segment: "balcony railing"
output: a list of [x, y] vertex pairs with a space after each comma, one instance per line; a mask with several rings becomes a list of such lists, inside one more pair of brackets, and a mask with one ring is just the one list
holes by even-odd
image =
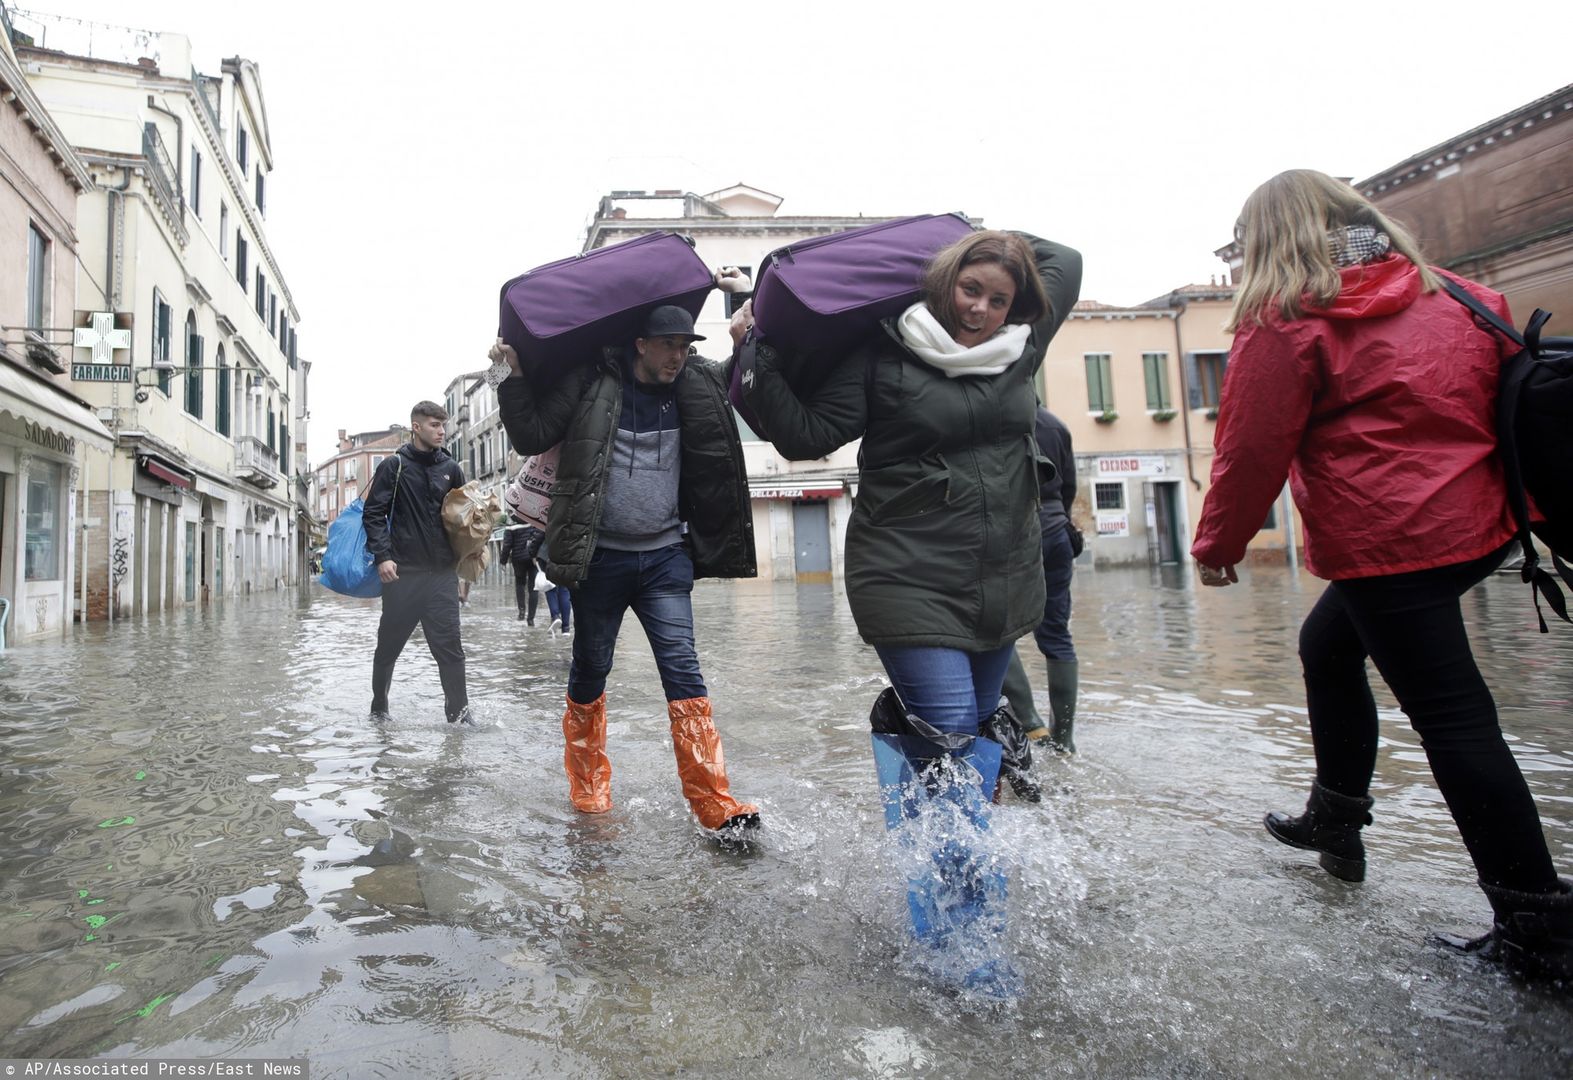
[[181, 198], [180, 173], [172, 161], [163, 142], [156, 124], [148, 122], [144, 124], [143, 143], [143, 154], [148, 164], [148, 173], [151, 186], [164, 205], [165, 211], [176, 221], [180, 221]]
[[242, 436], [235, 440], [236, 455], [235, 470], [238, 478], [261, 488], [268, 489], [277, 486], [281, 479], [278, 469], [276, 452], [269, 448], [264, 441], [254, 436]]
[[197, 95], [215, 130], [223, 130], [218, 113], [218, 105], [222, 84], [222, 78], [193, 73], [193, 82]]

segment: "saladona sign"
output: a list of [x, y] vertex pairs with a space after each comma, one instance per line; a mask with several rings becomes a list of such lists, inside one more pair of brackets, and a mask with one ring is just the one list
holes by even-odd
[[26, 439], [46, 449], [68, 456], [74, 456], [76, 451], [76, 442], [74, 438], [45, 427], [35, 421], [24, 421], [23, 429]]

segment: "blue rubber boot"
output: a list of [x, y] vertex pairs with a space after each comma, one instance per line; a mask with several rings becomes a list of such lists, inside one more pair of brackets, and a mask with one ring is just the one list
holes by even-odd
[[999, 951], [1004, 936], [1007, 892], [1006, 875], [976, 851], [981, 835], [989, 830], [990, 801], [999, 777], [1001, 745], [983, 737], [941, 732], [902, 709], [892, 689], [885, 690], [871, 715], [873, 746], [887, 829], [901, 833], [904, 844], [931, 844], [922, 870], [909, 877], [907, 895], [914, 935], [919, 942], [939, 952], [960, 957], [962, 965], [977, 961], [957, 979], [964, 990], [993, 999], [1011, 999], [1020, 993], [1020, 978]]

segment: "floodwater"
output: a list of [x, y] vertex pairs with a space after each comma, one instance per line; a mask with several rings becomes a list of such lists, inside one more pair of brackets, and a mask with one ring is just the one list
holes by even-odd
[[[1322, 585], [1284, 570], [1253, 570], [1245, 587], [1206, 591], [1170, 571], [1079, 571], [1074, 590], [1083, 683], [1077, 759], [1039, 761], [1046, 801], [998, 806], [990, 839], [1010, 878], [1008, 945], [1027, 988], [1019, 1004], [992, 1007], [933, 985], [911, 955], [899, 858], [882, 825], [866, 720], [883, 678], [833, 587], [701, 582], [695, 594], [700, 650], [737, 795], [760, 804], [767, 825], [751, 852], [725, 851], [696, 831], [680, 797], [658, 680], [635, 620], [628, 620], [609, 690], [615, 811], [577, 816], [566, 802], [559, 724], [570, 644], [515, 620], [509, 583], [479, 585], [463, 619], [477, 726], [445, 726], [435, 668], [417, 636], [395, 679], [391, 723], [368, 721], [366, 688], [378, 606], [309, 589], [75, 632], [69, 640], [14, 649], [0, 657], [0, 1056], [308, 1057], [314, 1076], [789, 1077], [1544, 1077], [1573, 1075], [1573, 1002], [1425, 944], [1430, 929], [1483, 930], [1490, 913], [1413, 734], [1380, 687], [1384, 726], [1366, 883], [1350, 887], [1261, 830], [1265, 809], [1300, 809], [1312, 769], [1295, 649], [1297, 624]], [[1495, 577], [1464, 600], [1476, 646], [1562, 872], [1573, 872], [1573, 627], [1535, 634], [1528, 593], [1513, 577]]]

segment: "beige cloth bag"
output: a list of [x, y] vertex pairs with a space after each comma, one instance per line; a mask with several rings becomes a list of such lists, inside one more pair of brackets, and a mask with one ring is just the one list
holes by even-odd
[[459, 559], [457, 573], [462, 580], [474, 583], [490, 564], [489, 540], [500, 510], [500, 503], [495, 493], [482, 495], [478, 483], [472, 481], [447, 493], [442, 504], [442, 520], [449, 542]]

